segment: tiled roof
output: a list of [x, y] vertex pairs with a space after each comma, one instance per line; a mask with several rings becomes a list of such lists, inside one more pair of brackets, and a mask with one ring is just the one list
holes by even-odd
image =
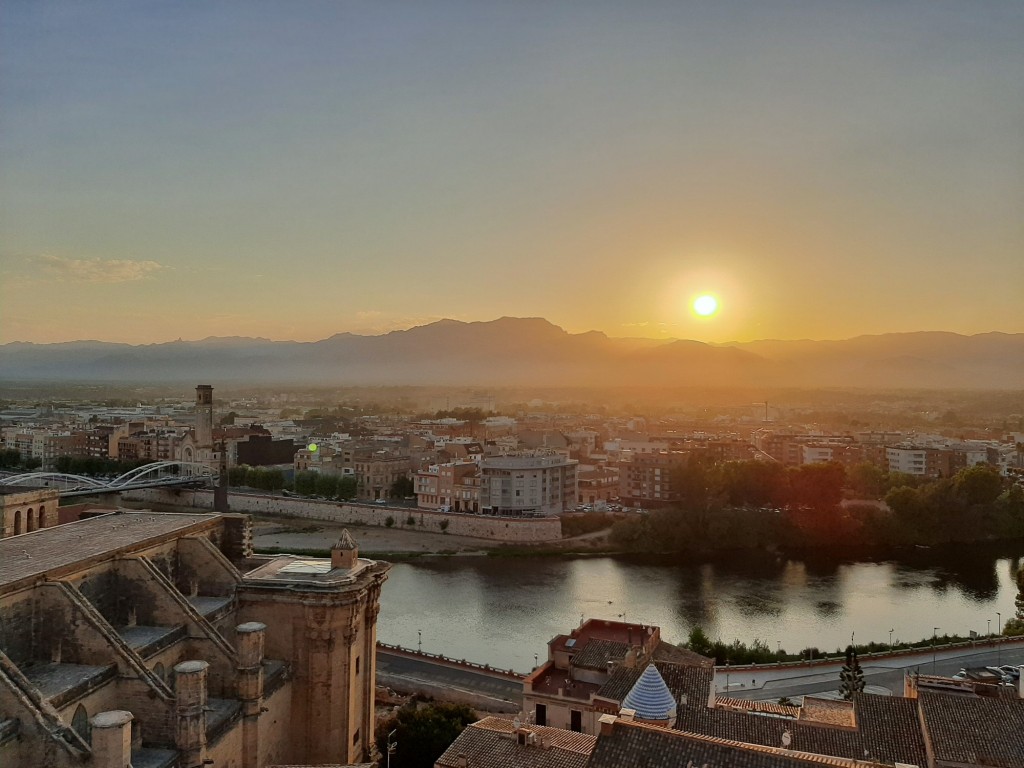
[[614, 641], [598, 639], [591, 639], [573, 658], [572, 663], [575, 667], [599, 670], [603, 671], [607, 669], [607, 662], [612, 661], [621, 661], [625, 656], [629, 647], [624, 643]]
[[791, 732], [791, 749], [822, 755], [850, 758], [863, 757], [862, 741], [858, 733], [785, 719], [722, 709], [713, 709], [708, 707], [706, 702], [690, 702], [687, 706], [679, 708], [675, 726], [678, 730], [733, 740], [745, 743], [781, 747], [784, 730]]
[[873, 759], [922, 765], [926, 762], [915, 706], [912, 700], [866, 694], [855, 697], [856, 730], [832, 727], [802, 720], [796, 721], [707, 707], [705, 702], [690, 699], [687, 706], [679, 708], [675, 728], [679, 730], [734, 740], [744, 743], [781, 747], [782, 732], [788, 729], [791, 735], [791, 749], [817, 754], [857, 759], [868, 753]]
[[599, 735], [587, 768], [680, 768], [687, 765], [727, 766], [731, 768], [810, 768], [815, 765], [842, 766], [846, 768], [853, 768], [854, 761], [759, 746], [745, 745], [735, 741], [680, 732], [658, 727], [634, 723], [625, 723], [620, 720], [615, 723], [611, 733]]
[[511, 721], [495, 717], [488, 717], [467, 727], [437, 760], [436, 766], [456, 767], [459, 755], [465, 756], [469, 768], [585, 768], [596, 740], [595, 736], [542, 726], [529, 725], [526, 729], [536, 734], [539, 743], [535, 745], [525, 745], [519, 744]]
[[[685, 696], [690, 703], [698, 701], [703, 703], [707, 702], [714, 673], [714, 669], [655, 661], [654, 663], [677, 703]], [[597, 696], [621, 703], [640, 677], [646, 665], [632, 668], [619, 667], [614, 670], [609, 679], [598, 692]]]
[[876, 759], [925, 766], [927, 761], [916, 700], [899, 697], [861, 693], [853, 695], [857, 722], [865, 750], [871, 758]]
[[96, 557], [126, 549], [142, 549], [150, 543], [172, 534], [184, 535], [191, 528], [202, 529], [221, 517], [215, 514], [158, 513], [148, 512], [124, 512], [120, 511], [0, 540], [0, 588]]
[[676, 703], [664, 680], [654, 664], [649, 664], [644, 670], [640, 677], [622, 702], [623, 707], [634, 710], [638, 718], [655, 721], [668, 720], [676, 714]]
[[856, 726], [854, 707], [851, 701], [826, 699], [809, 696], [805, 696], [802, 705], [799, 710], [799, 719], [805, 721], [811, 721], [829, 725], [852, 728]]
[[659, 641], [653, 654], [653, 660], [710, 668], [714, 667], [714, 659], [701, 655], [690, 650], [673, 645], [665, 641]]
[[756, 712], [797, 719], [801, 713], [801, 708], [797, 706], [784, 705], [771, 701], [737, 699], [720, 696], [716, 696], [715, 702], [717, 707], [732, 709], [740, 711]]
[[922, 692], [918, 699], [925, 725], [937, 759], [948, 762], [1017, 768], [1024, 765], [1024, 704], [1024, 700], [1016, 699], [1012, 700], [984, 697], [972, 698]]

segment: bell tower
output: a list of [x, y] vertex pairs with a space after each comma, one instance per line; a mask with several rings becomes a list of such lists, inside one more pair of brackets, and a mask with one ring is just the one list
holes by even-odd
[[213, 387], [209, 385], [197, 385], [196, 390], [196, 422], [195, 433], [197, 449], [202, 453], [203, 451], [212, 452], [213, 409]]

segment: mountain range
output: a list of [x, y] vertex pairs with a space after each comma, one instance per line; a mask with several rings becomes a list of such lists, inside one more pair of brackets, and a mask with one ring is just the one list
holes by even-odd
[[612, 338], [598, 331], [571, 334], [542, 318], [504, 318], [483, 322], [446, 320], [377, 336], [343, 333], [315, 342], [273, 341], [264, 338], [222, 337], [144, 345], [87, 341], [46, 344], [16, 342], [0, 345], [0, 381], [214, 383], [359, 385], [618, 386], [721, 386], [1024, 389], [1024, 334], [987, 333], [968, 336], [946, 332], [897, 333], [857, 337], [840, 341], [774, 340], [719, 344], [673, 339]]

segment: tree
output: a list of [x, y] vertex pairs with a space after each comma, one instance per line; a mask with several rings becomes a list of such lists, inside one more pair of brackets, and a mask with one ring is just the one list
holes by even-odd
[[392, 516], [388, 516], [385, 521], [385, 525], [388, 529], [389, 528], [393, 527], [395, 523], [395, 518]]
[[694, 652], [706, 656], [711, 656], [713, 653], [713, 645], [710, 639], [700, 626], [694, 626], [690, 632], [685, 647]]
[[788, 469], [786, 474], [789, 480], [789, 489], [788, 500], [791, 505], [810, 507], [816, 509], [829, 509], [838, 505], [842, 497], [842, 489], [845, 483], [845, 469], [841, 464], [834, 462], [810, 464]]
[[300, 495], [307, 496], [313, 495], [316, 491], [317, 473], [310, 471], [301, 471], [296, 473], [294, 482], [295, 488], [295, 492]]
[[388, 733], [395, 731], [393, 741], [397, 743], [397, 747], [390, 760], [391, 768], [432, 768], [436, 761], [467, 726], [478, 719], [473, 709], [466, 705], [445, 703], [422, 704], [414, 701], [403, 707], [392, 717], [377, 726], [377, 747], [381, 754], [387, 754]]
[[439, 523], [439, 527], [442, 532], [446, 532], [449, 526], [450, 521], [448, 519], [444, 519]]
[[356, 478], [351, 475], [341, 476], [338, 482], [337, 489], [337, 498], [343, 501], [347, 501], [356, 497], [358, 489], [358, 484]]
[[886, 483], [886, 472], [879, 467], [869, 462], [863, 462], [852, 467], [847, 474], [848, 485], [857, 498], [878, 499], [884, 495]]
[[1002, 492], [1003, 481], [997, 468], [986, 465], [977, 465], [963, 469], [955, 475], [955, 486], [957, 494], [969, 504], [989, 504], [995, 501]]
[[840, 673], [840, 686], [839, 691], [845, 700], [851, 700], [854, 694], [864, 691], [865, 684], [863, 672], [858, 661], [856, 652], [853, 646], [849, 645], [846, 650], [846, 661]]
[[1004, 626], [1002, 634], [1010, 636], [1024, 635], [1024, 564], [1018, 570], [1016, 577], [1018, 589], [1018, 594], [1015, 599], [1016, 613], [1015, 617], [1008, 620]]
[[413, 495], [414, 491], [414, 484], [412, 479], [408, 477], [400, 477], [390, 486], [390, 495], [394, 498], [402, 498]]

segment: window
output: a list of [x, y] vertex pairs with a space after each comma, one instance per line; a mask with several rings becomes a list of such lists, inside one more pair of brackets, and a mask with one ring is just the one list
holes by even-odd
[[354, 747], [359, 741], [360, 736], [360, 732], [358, 728], [353, 735], [353, 738], [352, 743]]
[[72, 721], [72, 728], [87, 744], [91, 744], [91, 726], [88, 713], [83, 705], [79, 705], [74, 713]]
[[357, 656], [355, 662], [355, 672], [357, 675], [360, 674], [360, 664], [361, 658]]
[[537, 703], [535, 710], [535, 724], [539, 726], [547, 726], [546, 705]]
[[582, 712], [578, 710], [570, 710], [570, 731], [582, 732]]

